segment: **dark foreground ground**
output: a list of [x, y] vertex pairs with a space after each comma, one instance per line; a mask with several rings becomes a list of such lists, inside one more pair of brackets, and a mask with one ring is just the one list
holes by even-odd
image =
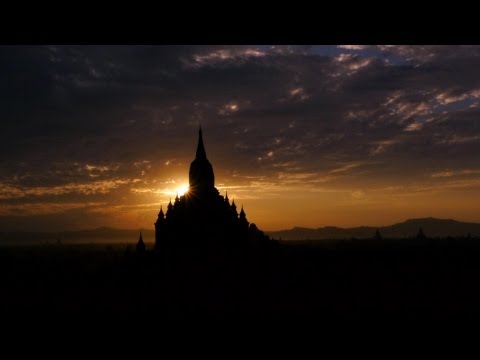
[[0, 311], [3, 324], [10, 321], [28, 326], [32, 323], [45, 325], [82, 322], [94, 327], [99, 323], [121, 326], [128, 323], [151, 326], [167, 327], [173, 324], [184, 327], [223, 323], [275, 328], [290, 324], [324, 327], [328, 324], [363, 327], [368, 324], [389, 325], [399, 323], [410, 326], [414, 324], [440, 324], [446, 321], [477, 322], [480, 318], [480, 243], [475, 239], [436, 240], [328, 241], [312, 243], [279, 244], [245, 255], [222, 256], [210, 254], [199, 255], [183, 253], [161, 259], [148, 252], [142, 256], [126, 252], [126, 245], [44, 245], [0, 248]]

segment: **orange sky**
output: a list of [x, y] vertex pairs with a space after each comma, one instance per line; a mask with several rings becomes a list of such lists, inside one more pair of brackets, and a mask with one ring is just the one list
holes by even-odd
[[[266, 230], [275, 230], [289, 228], [295, 226], [309, 227], [332, 226], [348, 227], [366, 225], [378, 226], [387, 225], [410, 218], [426, 217], [451, 218], [466, 221], [476, 222], [480, 221], [477, 213], [478, 205], [476, 200], [480, 194], [480, 189], [474, 189], [478, 181], [465, 179], [459, 181], [455, 176], [448, 177], [438, 183], [426, 178], [423, 184], [381, 183], [375, 182], [349, 183], [347, 174], [340, 187], [335, 181], [335, 177], [319, 185], [309, 180], [277, 179], [252, 179], [246, 184], [243, 180], [237, 182], [235, 178], [221, 177], [222, 171], [217, 171], [216, 186], [223, 195], [227, 190], [230, 200], [234, 199], [239, 207], [243, 205], [249, 220]], [[174, 177], [175, 184], [149, 188], [133, 187], [134, 195], [131, 201], [141, 207], [137, 210], [131, 209], [125, 213], [123, 218], [117, 223], [112, 223], [113, 227], [128, 223], [133, 227], [148, 227], [157, 213], [150, 208], [155, 208], [153, 204], [142, 206], [142, 200], [156, 200], [152, 202], [167, 206], [170, 196], [173, 200], [178, 188], [184, 190], [188, 180], [187, 176]], [[209, 156], [214, 165], [215, 155]], [[185, 174], [188, 174], [188, 166], [185, 166]]]
[[435, 217], [480, 222], [480, 165], [477, 158], [480, 152], [480, 46], [408, 46], [320, 45], [310, 46], [227, 46], [0, 46], [0, 85], [2, 130], [0, 138], [0, 230], [60, 231], [108, 226], [120, 228], [152, 228], [160, 207], [186, 188], [190, 163], [195, 155], [198, 125], [202, 124], [207, 155], [214, 168], [217, 188], [244, 207], [249, 221], [254, 222], [263, 230], [276, 230], [294, 227], [386, 225], [418, 217]]

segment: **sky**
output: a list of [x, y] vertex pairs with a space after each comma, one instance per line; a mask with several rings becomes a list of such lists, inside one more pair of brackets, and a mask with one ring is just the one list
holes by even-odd
[[264, 230], [276, 230], [294, 227], [387, 225], [408, 219], [428, 216], [480, 222], [480, 46], [365, 46], [361, 45], [295, 46], [258, 45], [246, 46], [56, 46], [0, 46], [0, 231], [57, 231], [95, 228], [101, 226], [135, 229], [152, 229], [160, 207], [187, 188], [189, 166], [195, 155], [199, 125], [201, 124], [207, 155], [214, 168], [216, 187], [245, 209], [248, 220]]

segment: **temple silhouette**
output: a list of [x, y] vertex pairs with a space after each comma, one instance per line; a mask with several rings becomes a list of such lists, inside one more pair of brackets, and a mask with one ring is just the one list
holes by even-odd
[[260, 245], [269, 239], [255, 224], [248, 221], [243, 206], [239, 213], [234, 200], [230, 203], [227, 192], [223, 197], [215, 186], [215, 178], [213, 168], [207, 157], [200, 126], [195, 159], [191, 163], [189, 173], [189, 190], [182, 196], [176, 196], [173, 204], [170, 200], [165, 214], [161, 206], [155, 225], [155, 251], [159, 253], [167, 253], [177, 249], [186, 250], [215, 252], [234, 251], [247, 251]]

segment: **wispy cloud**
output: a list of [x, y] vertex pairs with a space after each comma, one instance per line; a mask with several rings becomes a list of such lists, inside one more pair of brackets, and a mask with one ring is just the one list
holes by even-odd
[[330, 171], [330, 173], [334, 173], [334, 174], [338, 173], [342, 173], [347, 172], [353, 169], [357, 168], [363, 164], [362, 162], [356, 162], [352, 163], [349, 163], [339, 167]]
[[371, 155], [378, 155], [383, 153], [390, 147], [398, 143], [398, 140], [394, 139], [387, 139], [389, 140], [384, 140], [374, 143], [374, 147], [371, 149], [370, 154]]
[[130, 180], [119, 179], [115, 180], [97, 181], [89, 183], [80, 183], [82, 184], [70, 183], [61, 186], [43, 187], [23, 187], [6, 183], [0, 183], [0, 199], [10, 199], [40, 196], [52, 195], [56, 196], [73, 193], [86, 195], [97, 194], [105, 194], [118, 187], [125, 184], [129, 184]]
[[[408, 198], [407, 206], [415, 196], [432, 196], [426, 202], [437, 210], [439, 191], [476, 191], [475, 172], [480, 146], [479, 114], [480, 90], [480, 46], [341, 45], [337, 46], [240, 45], [228, 46], [56, 46], [0, 47], [2, 62], [0, 92], [2, 98], [0, 147], [6, 155], [0, 161], [0, 198], [5, 206], [20, 206], [25, 203], [64, 203], [76, 204], [106, 201], [112, 206], [71, 209], [83, 215], [73, 218], [87, 225], [96, 221], [124, 221], [132, 226], [138, 221], [151, 227], [152, 220], [134, 205], [163, 202], [188, 178], [188, 168], [193, 158], [198, 124], [202, 124], [208, 155], [214, 167], [218, 187], [264, 207], [258, 221], [270, 217], [280, 219], [280, 209], [267, 207], [278, 198], [302, 200], [325, 216], [318, 204], [343, 207], [336, 216], [351, 219], [350, 206], [363, 206], [374, 201], [385, 204], [394, 196]], [[106, 216], [90, 216], [94, 208]], [[109, 211], [117, 206], [122, 215]], [[365, 196], [354, 198], [361, 190]]]
[[227, 61], [238, 60], [236, 61], [248, 60], [248, 58], [264, 57], [267, 53], [258, 49], [252, 48], [226, 48], [210, 51], [210, 52], [194, 54], [191, 58], [187, 60], [185, 58], [184, 62], [187, 66], [198, 67], [205, 66], [211, 64], [219, 63]]
[[63, 212], [75, 209], [89, 209], [93, 207], [106, 205], [106, 203], [96, 202], [69, 202], [63, 203], [47, 202], [37, 203], [39, 202], [32, 203], [15, 204], [4, 204], [0, 205], [0, 216], [19, 216], [42, 215], [47, 215], [63, 213]]
[[438, 172], [433, 173], [430, 177], [437, 178], [452, 177], [466, 175], [471, 175], [480, 174], [480, 169], [465, 169], [463, 170], [446, 170]]
[[337, 47], [341, 49], [354, 50], [362, 50], [368, 47], [365, 45], [338, 45]]
[[459, 135], [453, 134], [455, 135], [450, 136], [439, 141], [437, 142], [440, 144], [454, 145], [455, 144], [463, 144], [480, 141], [480, 135]]

